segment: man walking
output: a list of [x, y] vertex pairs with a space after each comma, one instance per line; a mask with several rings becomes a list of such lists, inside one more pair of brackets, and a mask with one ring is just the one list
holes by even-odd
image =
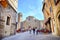
[[33, 28], [33, 34], [35, 34], [35, 28]]

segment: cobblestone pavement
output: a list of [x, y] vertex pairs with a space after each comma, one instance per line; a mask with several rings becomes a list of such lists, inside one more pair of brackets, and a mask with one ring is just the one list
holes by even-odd
[[23, 33], [17, 33], [16, 35], [12, 36], [2, 39], [3, 40], [60, 40], [60, 37], [54, 36], [50, 34], [43, 34], [41, 33], [37, 35], [31, 34], [29, 32], [25, 32]]

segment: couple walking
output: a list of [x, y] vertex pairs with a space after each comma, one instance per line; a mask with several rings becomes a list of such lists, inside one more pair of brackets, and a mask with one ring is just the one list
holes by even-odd
[[37, 28], [33, 28], [33, 34], [36, 34], [34, 33], [38, 34], [38, 33], [37, 29], [38, 30]]
[[[38, 29], [34, 28], [32, 30], [34, 35], [36, 33], [37, 35], [37, 30]], [[30, 32], [31, 35], [31, 29], [29, 30]]]

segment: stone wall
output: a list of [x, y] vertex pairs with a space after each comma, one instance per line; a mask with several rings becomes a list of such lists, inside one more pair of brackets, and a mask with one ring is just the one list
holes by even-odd
[[[2, 27], [4, 27], [0, 29], [1, 31], [1, 29], [4, 30], [0, 32], [1, 33], [2, 33], [3, 38], [5, 36], [10, 36], [11, 32], [12, 31], [14, 32], [12, 32], [14, 35], [15, 27], [17, 26], [13, 26], [12, 22], [13, 23], [16, 25], [16, 13], [10, 5], [7, 5], [9, 6], [5, 8], [0, 5], [0, 28], [1, 26], [1, 22], [3, 24]], [[6, 24], [7, 20], [7, 17], [10, 17], [10, 21], [9, 25]], [[1, 35], [2, 34], [0, 34], [0, 35]], [[11, 30], [11, 29], [12, 29], [12, 30]]]

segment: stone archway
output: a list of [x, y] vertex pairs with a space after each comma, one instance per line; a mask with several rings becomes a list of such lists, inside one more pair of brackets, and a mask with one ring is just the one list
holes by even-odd
[[60, 36], [60, 27], [59, 23], [60, 21], [59, 21], [60, 9], [60, 5], [57, 5], [54, 9], [53, 14], [54, 12], [54, 21], [55, 19], [54, 24], [54, 35]]
[[51, 25], [51, 17], [49, 17], [46, 22], [45, 25], [47, 30], [49, 30], [50, 34], [52, 32]]
[[57, 17], [57, 22], [59, 28], [60, 22], [60, 10], [59, 10], [56, 17]]
[[59, 26], [60, 24], [60, 16], [59, 14], [58, 18]]
[[[57, 17], [57, 21], [59, 22], [57, 22], [58, 26], [58, 33], [60, 30], [60, 11]], [[59, 34], [60, 34], [60, 33], [59, 32]]]
[[55, 29], [56, 35], [60, 36], [60, 9], [57, 13], [56, 17], [55, 21], [56, 19], [56, 24], [55, 22], [56, 26]]
[[47, 19], [50, 19], [48, 21], [50, 32], [51, 33], [52, 32], [51, 25], [51, 17]]

